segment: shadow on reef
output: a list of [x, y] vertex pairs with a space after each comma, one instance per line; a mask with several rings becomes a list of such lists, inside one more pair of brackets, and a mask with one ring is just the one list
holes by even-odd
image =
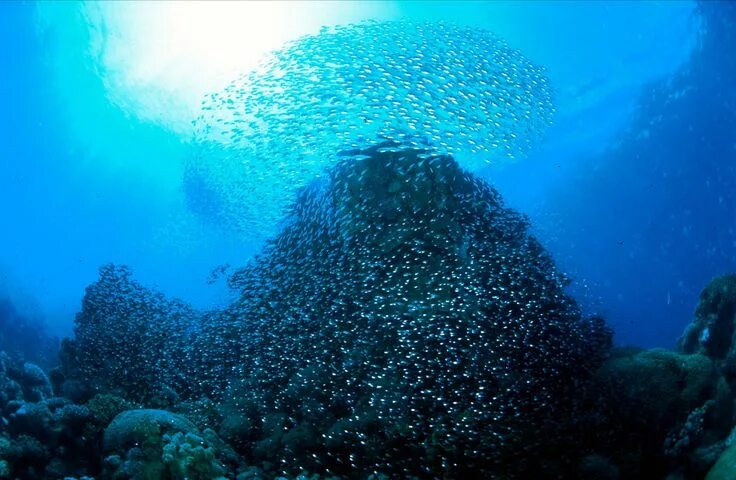
[[62, 343], [61, 364], [47, 375], [38, 366], [5, 356], [0, 359], [0, 402], [3, 424], [0, 440], [0, 478], [206, 479], [347, 478], [376, 480], [394, 478], [724, 479], [733, 477], [736, 446], [733, 385], [736, 380], [736, 276], [717, 277], [703, 292], [693, 322], [681, 339], [679, 351], [611, 348], [611, 335], [601, 318], [583, 318], [574, 300], [564, 293], [566, 282], [542, 247], [528, 232], [525, 218], [504, 207], [495, 190], [461, 169], [452, 158], [387, 145], [349, 154], [321, 181], [303, 190], [283, 228], [261, 255], [229, 278], [241, 297], [224, 311], [200, 312], [136, 283], [127, 268], [109, 265], [100, 269], [100, 279], [88, 287], [75, 323], [75, 337]]

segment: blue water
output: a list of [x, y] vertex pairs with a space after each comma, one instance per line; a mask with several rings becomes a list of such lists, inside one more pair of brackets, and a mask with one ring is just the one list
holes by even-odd
[[[537, 65], [543, 66], [554, 90], [557, 113], [544, 138], [522, 157], [481, 167], [480, 174], [499, 189], [508, 205], [528, 215], [538, 237], [573, 280], [571, 290], [587, 310], [599, 312], [615, 330], [616, 343], [671, 347], [691, 319], [700, 290], [712, 276], [736, 270], [736, 124], [733, 62], [727, 54], [731, 45], [702, 45], [704, 25], [693, 2], [465, 3], [416, 2], [392, 5], [391, 16], [416, 21], [445, 21], [492, 30]], [[95, 38], [76, 3], [57, 4], [5, 3], [0, 6], [0, 92], [3, 108], [0, 117], [0, 291], [21, 310], [42, 319], [55, 334], [68, 335], [86, 286], [96, 278], [99, 265], [112, 262], [130, 265], [141, 282], [203, 308], [226, 304], [232, 295], [221, 282], [207, 283], [211, 271], [222, 264], [243, 265], [262, 247], [263, 238], [198, 218], [184, 188], [185, 166], [192, 153], [192, 140], [178, 125], [188, 125], [194, 118], [177, 118], [177, 127], [129, 108], [112, 90], [115, 80], [91, 45]], [[359, 15], [372, 17], [369, 7]]]

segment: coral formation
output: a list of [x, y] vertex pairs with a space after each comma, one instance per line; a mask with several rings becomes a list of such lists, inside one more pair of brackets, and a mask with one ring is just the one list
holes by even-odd
[[84, 406], [71, 404], [66, 398], [54, 397], [47, 375], [37, 366], [30, 363], [18, 363], [4, 355], [0, 360], [0, 409], [3, 427], [0, 437], [0, 478], [21, 478], [26, 479], [59, 478], [85, 473], [99, 461], [95, 456], [97, 438], [86, 436], [84, 432], [86, 424], [91, 418], [90, 411]]
[[76, 322], [75, 339], [64, 342], [61, 368], [47, 375], [35, 365], [1, 361], [0, 397], [7, 428], [0, 444], [0, 467], [19, 479], [91, 475], [123, 479], [171, 478], [469, 478], [502, 476], [506, 478], [701, 478], [729, 463], [735, 419], [730, 339], [718, 350], [702, 331], [727, 331], [731, 301], [731, 277], [718, 278], [704, 290], [692, 324], [681, 341], [681, 351], [610, 349], [611, 335], [600, 317], [585, 318], [564, 289], [567, 281], [528, 230], [526, 219], [505, 207], [494, 189], [461, 169], [452, 157], [389, 143], [346, 154], [325, 177], [304, 189], [282, 228], [261, 256], [229, 277], [240, 298], [223, 311], [201, 313], [137, 284], [124, 267], [103, 266], [99, 280], [89, 288]]
[[716, 279], [704, 291], [694, 319], [680, 343], [683, 351], [610, 349], [611, 335], [600, 317], [585, 318], [564, 289], [566, 282], [540, 244], [529, 234], [526, 219], [505, 207], [493, 189], [461, 169], [451, 157], [388, 143], [346, 155], [326, 177], [303, 190], [283, 228], [261, 256], [229, 278], [241, 297], [223, 311], [201, 313], [137, 284], [125, 267], [103, 266], [99, 280], [89, 288], [76, 322], [75, 338], [63, 344], [60, 368], [47, 373], [34, 364], [0, 356], [0, 408], [5, 426], [0, 438], [0, 478], [236, 479], [532, 478], [638, 479], [655, 478], [722, 478], [733, 457], [735, 413], [730, 343], [716, 351], [702, 333], [706, 328], [723, 332], [731, 303], [731, 276]]
[[[630, 348], [613, 349], [610, 357], [584, 387], [581, 396], [587, 399], [579, 412], [576, 438], [582, 439], [590, 455], [582, 458], [579, 469], [589, 478], [646, 479], [650, 478], [691, 479], [712, 478], [732, 478], [733, 471], [722, 477], [728, 471], [733, 454], [732, 446], [736, 439], [736, 412], [734, 405], [733, 374], [728, 360], [733, 332], [733, 274], [713, 279], [703, 291], [692, 322], [679, 342], [680, 352], [661, 349], [645, 350]], [[721, 337], [715, 340], [702, 333], [709, 330]]]
[[[465, 50], [456, 48], [455, 30], [437, 26], [430, 36], [447, 40], [439, 49], [462, 67], [480, 52], [494, 54], [467, 81], [457, 105], [444, 105], [455, 116], [450, 131], [435, 131], [433, 112], [422, 111], [429, 142], [439, 143], [437, 150], [427, 149], [423, 138], [406, 136], [402, 128], [415, 122], [413, 113], [397, 108], [387, 124], [375, 123], [378, 145], [352, 149], [359, 137], [341, 137], [352, 148], [332, 156], [337, 144], [321, 141], [322, 129], [351, 129], [352, 122], [372, 123], [373, 118], [333, 111], [310, 113], [325, 120], [311, 137], [283, 111], [250, 112], [275, 129], [267, 135], [241, 131], [238, 121], [222, 123], [223, 131], [275, 158], [278, 148], [331, 152], [317, 161], [332, 168], [301, 191], [279, 230], [263, 253], [228, 279], [240, 297], [223, 311], [201, 312], [136, 283], [127, 267], [107, 265], [86, 292], [73, 337], [62, 344], [60, 367], [48, 372], [18, 351], [0, 357], [0, 478], [37, 479], [347, 479], [573, 478], [590, 479], [720, 479], [733, 477], [736, 444], [734, 314], [736, 276], [719, 277], [706, 288], [678, 351], [611, 348], [611, 334], [601, 317], [585, 317], [565, 289], [567, 282], [541, 244], [530, 234], [527, 219], [506, 207], [494, 189], [463, 169], [450, 153], [489, 132], [463, 128], [474, 119], [470, 103], [481, 103], [481, 124], [496, 116], [500, 145], [505, 153], [523, 149], [549, 119], [548, 91], [539, 72], [502, 44], [473, 30], [463, 30]], [[271, 66], [313, 86], [309, 91], [283, 91], [268, 106], [290, 99], [309, 112], [322, 88], [309, 75], [324, 74], [319, 64], [306, 73], [291, 61], [307, 52], [354, 56], [403, 46], [424, 38], [421, 28], [389, 45], [353, 45], [356, 28], [363, 40], [394, 26], [371, 24], [301, 40], [280, 54]], [[491, 89], [490, 97], [476, 98], [474, 88], [496, 67], [517, 79]], [[533, 129], [517, 143], [503, 126], [528, 113]], [[380, 87], [423, 89], [433, 73], [419, 70], [416, 82], [404, 86], [401, 75]], [[245, 78], [264, 95], [280, 84], [272, 70], [266, 77]], [[226, 110], [233, 115], [253, 105], [239, 96], [236, 84], [225, 92], [242, 103]], [[494, 113], [487, 103], [511, 95], [509, 111]], [[290, 134], [305, 138], [283, 147], [284, 124], [296, 127]], [[385, 90], [367, 88], [362, 103]], [[433, 67], [435, 60], [430, 49], [419, 54]], [[422, 64], [415, 58], [404, 58], [401, 68]], [[365, 77], [363, 86], [378, 87], [378, 79]], [[406, 98], [424, 108], [414, 91]], [[347, 73], [361, 66], [347, 62]]]
[[219, 440], [209, 441], [206, 437], [215, 438], [214, 432], [209, 431], [203, 436], [194, 424], [184, 417], [164, 410], [140, 409], [125, 411], [116, 416], [105, 431], [103, 444], [106, 454], [104, 476], [115, 479], [137, 479], [207, 480], [224, 479], [228, 471], [218, 458], [220, 454], [213, 445], [221, 442]]
[[[595, 369], [610, 341], [601, 321], [583, 319], [574, 301], [564, 293], [565, 280], [536, 240], [527, 233], [526, 219], [504, 207], [495, 190], [462, 170], [452, 158], [389, 144], [357, 152], [338, 165], [324, 182], [311, 186], [301, 195], [283, 231], [254, 264], [234, 274], [231, 282], [242, 290], [242, 297], [223, 316], [243, 333], [232, 335], [238, 343], [216, 340], [221, 325], [205, 331], [201, 339], [224, 350], [207, 349], [206, 364], [222, 364], [235, 351], [244, 351], [232, 366], [245, 384], [232, 386], [227, 394], [250, 423], [241, 427], [253, 436], [252, 461], [280, 458], [280, 464], [344, 474], [357, 469], [406, 476], [438, 472], [459, 477], [471, 471], [492, 472], [501, 457], [517, 455], [520, 448], [533, 450], [541, 432], [558, 428], [551, 418], [564, 410], [576, 383]], [[529, 421], [537, 426], [534, 436], [523, 432]]]

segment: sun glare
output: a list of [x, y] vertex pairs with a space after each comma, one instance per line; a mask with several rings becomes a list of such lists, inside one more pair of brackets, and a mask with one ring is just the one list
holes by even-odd
[[141, 118], [157, 122], [182, 133], [186, 133], [204, 95], [221, 88], [238, 75], [254, 67], [265, 53], [278, 48], [285, 42], [303, 35], [317, 32], [321, 26], [354, 22], [372, 18], [377, 19], [391, 18], [395, 9], [391, 2], [299, 2], [284, 1], [251, 2], [96, 2], [83, 5], [91, 34], [91, 54], [101, 63], [98, 67], [112, 101]]

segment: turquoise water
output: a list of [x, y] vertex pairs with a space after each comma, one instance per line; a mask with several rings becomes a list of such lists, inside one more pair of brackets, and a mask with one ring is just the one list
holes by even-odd
[[[8, 161], [3, 192], [26, 200], [2, 211], [4, 224], [12, 225], [17, 235], [3, 238], [2, 259], [8, 289], [36, 306], [59, 333], [68, 334], [84, 286], [95, 279], [98, 265], [110, 261], [132, 265], [141, 280], [204, 307], [222, 299], [222, 291], [201, 286], [214, 266], [241, 263], [260, 248], [257, 243], [202, 226], [194, 220], [182, 190], [185, 166], [191, 154], [192, 126], [205, 95], [218, 92], [245, 70], [238, 66], [238, 45], [213, 45], [193, 37], [183, 48], [205, 44], [192, 54], [198, 62], [222, 49], [232, 54], [209, 68], [217, 73], [200, 71], [202, 88], [188, 87], [200, 64], [187, 65], [186, 53], [178, 51], [165, 58], [167, 47], [156, 33], [156, 16], [145, 22], [145, 8], [105, 15], [88, 6], [53, 4], [6, 6], [4, 63], [11, 74], [4, 76], [8, 110], [3, 158]], [[471, 3], [445, 7], [431, 2], [381, 7], [364, 6], [351, 20], [383, 16], [422, 21], [444, 20], [489, 30], [545, 71], [555, 95], [556, 119], [536, 148], [549, 150], [538, 155], [531, 150], [523, 161], [493, 165], [485, 175], [500, 187], [508, 200], [533, 217], [538, 228], [570, 207], [544, 206], [560, 196], [549, 190], [565, 190], [565, 180], [592, 171], [601, 163], [592, 158], [617, 140], [630, 121], [648, 83], [670, 76], [685, 64], [696, 43], [699, 22], [691, 3], [581, 6], [534, 3], [519, 5], [497, 2], [478, 7]], [[577, 276], [591, 284], [591, 301], [606, 297], [609, 320], [620, 325], [623, 344], [645, 335], [648, 344], [669, 346], [684, 327], [702, 282], [717, 271], [713, 267], [690, 283], [687, 274], [641, 297], [635, 292], [622, 290], [624, 282], [608, 286], [611, 270], [570, 258], [569, 270], [585, 269]], [[667, 289], [676, 303], [685, 289], [690, 292], [677, 311], [681, 317], [666, 335], [642, 325], [634, 332], [629, 325], [628, 303], [650, 303], [666, 308]], [[217, 33], [215, 14], [199, 35], [234, 42], [240, 40], [231, 20], [225, 33]], [[550, 242], [562, 232], [586, 222], [573, 218], [564, 225], [550, 224], [544, 241]], [[564, 246], [589, 236], [580, 232], [562, 239], [557, 261], [567, 261], [574, 251]], [[147, 40], [160, 58], [143, 57]], [[322, 25], [313, 22], [298, 33], [316, 33]], [[175, 85], [156, 84], [155, 74]], [[608, 253], [625, 257], [614, 245]], [[627, 229], [616, 242], [633, 234]], [[56, 254], [60, 250], [70, 252], [62, 259]], [[277, 48], [273, 41], [262, 48]], [[107, 51], [103, 35], [108, 30]], [[179, 33], [175, 41], [189, 38]]]

